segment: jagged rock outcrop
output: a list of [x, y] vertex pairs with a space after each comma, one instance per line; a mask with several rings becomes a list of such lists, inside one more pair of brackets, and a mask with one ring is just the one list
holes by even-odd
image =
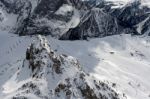
[[31, 45], [27, 50], [26, 54], [26, 58], [20, 71], [17, 78], [18, 82], [18, 83], [21, 82], [21, 84], [18, 84], [18, 89], [7, 97], [9, 99], [78, 99], [76, 98], [83, 99], [122, 99], [114, 90], [110, 88], [107, 84], [100, 81], [97, 81], [88, 74], [83, 71], [77, 59], [74, 58], [70, 56], [64, 55], [59, 55], [57, 54], [52, 50], [47, 42], [46, 38], [39, 36], [37, 40], [33, 43]]

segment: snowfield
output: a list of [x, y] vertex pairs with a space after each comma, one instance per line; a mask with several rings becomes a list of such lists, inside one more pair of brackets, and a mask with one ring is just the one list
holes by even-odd
[[[49, 36], [47, 38], [49, 41], [51, 48], [55, 50], [57, 53], [70, 55], [77, 58], [79, 61], [84, 71], [88, 73], [97, 79], [113, 85], [117, 91], [117, 92], [124, 93], [127, 98], [128, 99], [150, 99], [150, 76], [149, 78], [150, 72], [150, 38], [146, 37], [134, 36], [135, 37], [125, 34], [121, 35], [117, 35], [103, 38], [90, 39], [87, 41], [60, 41], [53, 38]], [[17, 35], [5, 32], [0, 32], [0, 98], [2, 99], [6, 99], [8, 98], [4, 98], [14, 91], [22, 82], [18, 82], [16, 79], [17, 74], [19, 71], [18, 67], [19, 68], [22, 64], [24, 58], [25, 60], [25, 53], [27, 48], [30, 44], [35, 38], [35, 36], [31, 37], [18, 37]]]

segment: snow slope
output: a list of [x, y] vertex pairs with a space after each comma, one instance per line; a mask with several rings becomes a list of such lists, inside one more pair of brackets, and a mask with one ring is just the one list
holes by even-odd
[[[117, 91], [121, 93], [125, 93], [125, 96], [129, 99], [149, 99], [150, 97], [150, 86], [149, 81], [150, 83], [150, 76], [149, 78], [150, 72], [150, 39], [145, 37], [133, 37], [130, 35], [115, 35], [117, 36], [112, 36], [104, 38], [91, 39], [88, 41], [61, 41], [54, 39], [50, 37], [47, 37], [50, 43], [52, 49], [56, 51], [61, 54], [67, 54], [77, 58], [80, 61], [82, 68], [92, 76], [107, 83], [109, 82], [110, 85], [114, 86]], [[17, 37], [16, 35], [10, 34], [6, 32], [0, 32], [0, 46], [1, 44], [0, 51], [0, 87], [0, 96], [3, 97], [8, 93], [14, 90], [15, 89], [8, 89], [11, 88], [15, 88], [15, 82], [17, 82], [14, 77], [18, 71], [18, 69], [22, 64], [24, 57], [25, 59], [25, 54], [24, 54], [27, 48], [27, 47], [35, 37]], [[10, 82], [8, 83], [5, 82]]]

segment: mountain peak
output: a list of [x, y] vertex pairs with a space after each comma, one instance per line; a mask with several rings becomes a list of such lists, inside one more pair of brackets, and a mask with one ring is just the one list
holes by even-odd
[[6, 97], [9, 99], [13, 98], [14, 99], [65, 99], [78, 99], [76, 98], [85, 99], [121, 99], [119, 98], [119, 94], [114, 91], [109, 85], [103, 82], [99, 81], [97, 81], [92, 77], [88, 74], [83, 71], [77, 59], [76, 59], [71, 56], [65, 55], [61, 55], [57, 54], [51, 49], [49, 44], [45, 37], [39, 36], [36, 39], [30, 46], [27, 50], [26, 54], [26, 58], [23, 63], [23, 65], [21, 69], [16, 78], [18, 82], [18, 88], [12, 92]]

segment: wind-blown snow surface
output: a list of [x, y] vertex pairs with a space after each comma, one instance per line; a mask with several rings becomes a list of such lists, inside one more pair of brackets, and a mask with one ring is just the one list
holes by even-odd
[[[70, 55], [77, 58], [80, 62], [86, 72], [88, 72], [93, 76], [99, 80], [105, 81], [106, 82], [108, 81], [112, 83], [116, 83], [116, 87], [117, 91], [125, 93], [127, 98], [130, 99], [149, 99], [150, 97], [150, 76], [149, 78], [150, 72], [150, 40], [149, 38], [139, 37], [133, 37], [129, 35], [115, 35], [117, 36], [112, 36], [103, 38], [91, 39], [88, 41], [61, 41], [54, 39], [50, 37], [47, 37], [50, 43], [52, 49], [56, 51], [61, 54], [62, 53]], [[0, 98], [2, 99], [10, 93], [16, 89], [16, 85], [18, 86], [20, 83], [17, 82], [15, 78], [18, 72], [18, 69], [21, 65], [25, 56], [25, 52], [27, 48], [27, 47], [35, 37], [17, 37], [16, 35], [7, 33], [8, 32], [0, 32], [0, 88]]]

